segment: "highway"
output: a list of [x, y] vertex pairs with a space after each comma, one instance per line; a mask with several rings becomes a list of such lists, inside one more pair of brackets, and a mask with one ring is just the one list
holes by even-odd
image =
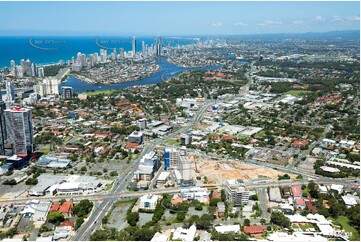
[[[108, 193], [98, 194], [100, 193], [85, 195], [73, 195], [72, 199], [75, 201], [79, 201], [83, 199], [88, 199], [92, 201], [101, 201], [104, 199], [127, 199], [139, 197], [146, 194], [155, 194], [172, 193], [176, 193], [180, 192], [180, 188], [174, 187], [168, 188], [160, 188], [151, 190], [132, 192], [134, 191], [126, 191], [122, 192], [118, 190]], [[265, 180], [261, 182], [259, 181], [245, 181], [245, 184], [248, 189], [252, 189], [272, 187], [279, 186], [288, 186], [297, 185], [308, 184], [311, 179], [292, 179], [288, 180]], [[342, 178], [336, 179], [324, 177], [320, 177], [313, 180], [311, 180], [318, 184], [339, 184], [347, 186], [359, 186], [360, 180], [355, 178]], [[22, 204], [32, 198], [24, 198], [22, 199], [4, 199], [0, 201], [0, 205], [12, 203]], [[42, 201], [48, 201], [54, 199], [59, 200], [63, 198], [69, 198], [69, 196], [58, 196], [54, 197], [39, 197], [35, 199]], [[221, 183], [217, 184], [208, 184], [222, 187], [225, 185]]]

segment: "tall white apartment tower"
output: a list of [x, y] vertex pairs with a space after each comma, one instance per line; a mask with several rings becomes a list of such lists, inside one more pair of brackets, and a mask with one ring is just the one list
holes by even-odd
[[132, 38], [132, 48], [133, 58], [135, 56], [136, 52], [136, 39], [134, 35]]
[[5, 110], [5, 119], [7, 136], [10, 143], [12, 145], [14, 154], [27, 154], [34, 151], [33, 150], [34, 143], [33, 138], [33, 134], [32, 119], [31, 110], [25, 108], [13, 107]]

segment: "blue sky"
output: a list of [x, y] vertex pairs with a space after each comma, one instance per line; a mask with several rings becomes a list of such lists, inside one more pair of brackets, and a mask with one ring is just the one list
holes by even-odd
[[173, 35], [242, 34], [285, 33], [320, 32], [339, 30], [360, 30], [360, 4], [357, 0], [353, 2], [0, 2], [0, 35], [25, 34], [63, 34], [80, 35], [84, 34], [155, 35]]

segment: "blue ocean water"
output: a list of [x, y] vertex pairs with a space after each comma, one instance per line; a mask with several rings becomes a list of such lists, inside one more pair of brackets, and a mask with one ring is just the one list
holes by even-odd
[[[117, 53], [119, 53], [119, 48], [123, 48], [126, 52], [132, 49], [132, 37], [97, 36], [75, 37], [64, 36], [50, 37], [10, 36], [0, 36], [0, 69], [10, 66], [10, 60], [14, 60], [17, 65], [19, 65], [21, 59], [25, 60], [29, 59], [39, 65], [57, 63], [61, 60], [65, 61], [70, 60], [74, 55], [75, 59], [78, 52], [87, 54], [91, 54], [100, 50], [101, 46], [109, 48], [108, 53], [111, 54], [113, 48], [117, 48]], [[169, 45], [174, 46], [195, 43], [195, 40], [190, 38], [169, 38], [165, 37], [163, 41], [163, 45]], [[158, 37], [138, 37], [136, 41], [137, 52], [141, 51], [142, 47], [142, 40], [149, 46], [154, 43], [154, 40]]]
[[[0, 37], [0, 69], [6, 67], [10, 67], [10, 60], [14, 60], [17, 66], [22, 58], [25, 60], [29, 59], [38, 65], [52, 64], [57, 63], [61, 60], [66, 61], [74, 57], [76, 58], [78, 51], [88, 55], [95, 52], [99, 52], [101, 48], [107, 48], [109, 55], [115, 47], [118, 52], [121, 47], [126, 51], [132, 50], [132, 37], [97, 36], [77, 37], [65, 37], [61, 36], [55, 37]], [[161, 58], [158, 63], [162, 69], [150, 77], [131, 82], [106, 85], [95, 85], [84, 82], [70, 75], [66, 81], [59, 85], [59, 90], [64, 86], [71, 86], [75, 92], [83, 92], [93, 90], [125, 89], [132, 86], [152, 84], [167, 80], [172, 77], [182, 72], [190, 70], [210, 70], [217, 69], [221, 66], [212, 66], [200, 68], [183, 68], [172, 64]], [[192, 38], [183, 38], [165, 37], [163, 40], [163, 46], [172, 46], [192, 44], [197, 41]], [[138, 37], [136, 40], [137, 53], [142, 50], [142, 41], [150, 47], [154, 42], [157, 37]]]

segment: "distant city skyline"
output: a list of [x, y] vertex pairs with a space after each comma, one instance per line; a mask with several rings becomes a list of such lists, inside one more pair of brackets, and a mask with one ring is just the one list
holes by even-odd
[[0, 35], [95, 35], [99, 34], [124, 35], [221, 35], [283, 33], [324, 32], [331, 31], [360, 30], [360, 5], [359, 1], [343, 2], [333, 2], [328, 2], [0, 2]]

